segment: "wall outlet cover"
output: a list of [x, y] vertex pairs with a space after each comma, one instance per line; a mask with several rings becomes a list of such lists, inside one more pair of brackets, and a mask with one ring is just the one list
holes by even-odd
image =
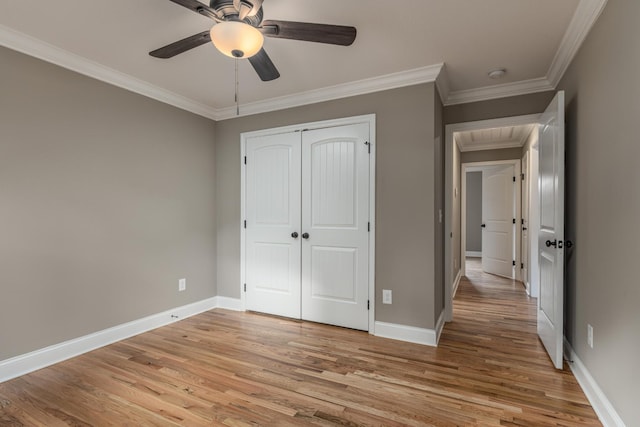
[[382, 298], [383, 296], [382, 300], [383, 304], [392, 304], [392, 290], [384, 290], [383, 288], [382, 294], [383, 293]]
[[184, 278], [180, 279], [179, 278], [179, 283], [178, 290], [181, 291], [185, 291], [186, 289], [186, 279]]

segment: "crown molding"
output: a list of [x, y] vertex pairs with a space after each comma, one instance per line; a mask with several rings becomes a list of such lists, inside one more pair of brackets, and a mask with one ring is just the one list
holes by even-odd
[[93, 78], [179, 108], [208, 118], [215, 119], [216, 113], [215, 109], [182, 96], [153, 85], [129, 75], [105, 66], [12, 29], [0, 24], [0, 45]]
[[570, 23], [547, 73], [547, 78], [554, 88], [558, 85], [560, 81], [585, 39], [606, 5], [607, 0], [581, 0], [578, 5]]
[[313, 90], [241, 105], [237, 116], [235, 106], [217, 109], [169, 91], [47, 43], [7, 27], [0, 24], [0, 45], [29, 55], [79, 73], [213, 120], [222, 120], [279, 110], [429, 82], [435, 82], [445, 106], [481, 101], [554, 90], [597, 19], [606, 5], [607, 0], [580, 0], [575, 12], [553, 60], [546, 77], [461, 91], [451, 91], [445, 65], [438, 64]]
[[557, 50], [546, 77], [486, 87], [451, 92], [444, 103], [446, 105], [451, 105], [482, 101], [546, 91], [555, 90], [574, 57], [606, 5], [607, 0], [580, 0], [568, 27]]
[[441, 100], [444, 104], [450, 95], [450, 85], [447, 71], [446, 64], [443, 64], [441, 71], [437, 77], [435, 82], [439, 92]]
[[[195, 101], [100, 64], [0, 24], [0, 45], [93, 78], [213, 120], [222, 120], [237, 117], [235, 106], [217, 109]], [[240, 116], [245, 116], [332, 100], [435, 81], [441, 73], [444, 64], [433, 65], [362, 80], [246, 104], [240, 106]]]
[[435, 82], [444, 67], [442, 63], [433, 65], [361, 80], [284, 96], [240, 105], [240, 115], [236, 114], [236, 106], [218, 109], [215, 120], [222, 120], [274, 111], [333, 100], [419, 84], [431, 82]]
[[552, 90], [555, 88], [546, 78], [538, 78], [534, 79], [484, 87], [475, 89], [464, 90], [451, 92], [444, 103], [446, 105], [452, 105], [489, 100]]

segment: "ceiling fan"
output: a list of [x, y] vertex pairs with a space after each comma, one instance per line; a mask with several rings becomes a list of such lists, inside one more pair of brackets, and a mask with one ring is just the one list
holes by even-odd
[[236, 58], [247, 58], [263, 82], [280, 78], [279, 72], [262, 46], [264, 36], [338, 45], [349, 46], [354, 42], [356, 35], [356, 27], [275, 20], [263, 20], [262, 0], [210, 0], [210, 7], [197, 0], [169, 0], [213, 20], [215, 23], [211, 29], [191, 36], [150, 52], [151, 56], [164, 59], [169, 58], [201, 45], [211, 42], [225, 55]]

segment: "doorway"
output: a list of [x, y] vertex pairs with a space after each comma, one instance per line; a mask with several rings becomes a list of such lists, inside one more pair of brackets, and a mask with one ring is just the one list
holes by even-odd
[[484, 272], [516, 280], [522, 280], [522, 263], [521, 236], [517, 229], [522, 222], [521, 209], [520, 160], [497, 161], [462, 163], [461, 168], [461, 277], [466, 275], [466, 258], [480, 258], [482, 268]]
[[[445, 133], [445, 213], [445, 230], [449, 238], [445, 240], [445, 321], [451, 321], [453, 317], [452, 300], [458, 285], [464, 273], [466, 250], [462, 243], [463, 234], [462, 186], [465, 185], [462, 172], [463, 164], [474, 163], [492, 163], [508, 160], [519, 167], [512, 178], [516, 180], [517, 193], [521, 193], [522, 170], [519, 170], [524, 152], [529, 152], [527, 170], [532, 171], [532, 152], [535, 148], [537, 139], [537, 125], [540, 119], [540, 114], [531, 115], [447, 125]], [[516, 215], [510, 219], [516, 222], [514, 231], [515, 241], [515, 249], [511, 263], [514, 268], [513, 277], [525, 281], [521, 274], [522, 267], [531, 265], [531, 254], [537, 254], [532, 248], [528, 251], [526, 260], [521, 257], [522, 222], [521, 205], [518, 201]], [[530, 223], [528, 229], [530, 242], [536, 241], [531, 236], [535, 231]], [[533, 189], [535, 181], [531, 178], [528, 189]], [[538, 194], [529, 191], [529, 201]], [[529, 268], [529, 276], [533, 276], [533, 270]], [[536, 207], [529, 203], [530, 211]]]

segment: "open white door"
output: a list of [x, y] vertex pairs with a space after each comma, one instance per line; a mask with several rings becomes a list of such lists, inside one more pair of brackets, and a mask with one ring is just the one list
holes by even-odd
[[246, 143], [247, 166], [246, 171], [246, 292], [246, 306], [248, 310], [295, 318], [300, 318], [300, 285], [301, 263], [300, 254], [301, 246], [301, 200], [300, 137], [298, 132], [249, 138]]
[[514, 200], [515, 196], [514, 179], [515, 173], [513, 164], [493, 166], [483, 169], [482, 188], [482, 268], [485, 272], [506, 277], [513, 278], [514, 249], [514, 220], [516, 216]]
[[369, 125], [364, 123], [323, 129], [304, 131], [302, 135], [302, 265], [302, 319], [368, 331], [369, 267], [369, 156], [368, 151]]
[[564, 91], [559, 91], [541, 118], [539, 133], [539, 175], [540, 207], [539, 250], [540, 292], [538, 303], [537, 329], [539, 335], [556, 369], [562, 369], [563, 365], [564, 279], [564, 127]]
[[531, 287], [529, 277], [529, 244], [529, 196], [530, 177], [529, 170], [529, 154], [527, 151], [522, 158], [522, 177], [521, 181], [522, 191], [522, 196], [521, 200], [522, 206], [522, 215], [521, 228], [522, 232], [521, 249], [521, 260], [522, 280], [524, 283], [528, 294], [531, 295]]

